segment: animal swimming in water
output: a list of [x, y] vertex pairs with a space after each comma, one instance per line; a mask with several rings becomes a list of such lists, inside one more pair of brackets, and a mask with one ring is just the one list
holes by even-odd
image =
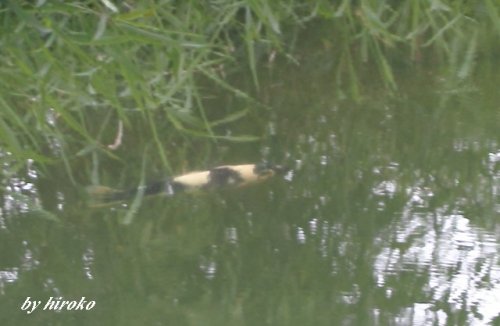
[[127, 190], [117, 190], [101, 186], [91, 186], [87, 188], [89, 194], [92, 202], [91, 206], [97, 207], [102, 206], [132, 198], [140, 194], [144, 196], [164, 194], [165, 195], [172, 195], [184, 192], [192, 192], [205, 191], [235, 187], [241, 187], [260, 182], [269, 179], [276, 175], [285, 173], [288, 169], [280, 165], [273, 165], [262, 163], [260, 164], [226, 165], [216, 167], [209, 170], [192, 172], [174, 177], [170, 179], [151, 183], [141, 187]]

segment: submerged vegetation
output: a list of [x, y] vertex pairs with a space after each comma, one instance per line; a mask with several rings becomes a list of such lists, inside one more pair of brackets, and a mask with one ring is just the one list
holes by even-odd
[[[166, 144], [201, 137], [213, 140], [250, 141], [258, 139], [258, 135], [228, 132], [224, 127], [242, 118], [257, 114], [266, 106], [259, 101], [259, 67], [263, 63], [271, 64], [276, 60], [286, 60], [292, 68], [308, 60], [316, 60], [318, 68], [336, 76], [335, 91], [347, 98], [362, 101], [363, 74], [375, 72], [387, 92], [397, 90], [398, 81], [393, 68], [441, 64], [450, 78], [466, 80], [473, 74], [476, 61], [497, 50], [500, 33], [500, 8], [494, 0], [468, 1], [415, 0], [411, 1], [310, 1], [294, 0], [140, 1], [10, 1], [0, 5], [0, 59], [2, 63], [0, 70], [0, 143], [3, 149], [0, 155], [15, 172], [19, 162], [30, 160], [42, 164], [63, 160], [71, 177], [70, 161], [90, 154], [101, 153], [108, 157], [119, 158], [112, 151], [121, 144], [123, 133], [131, 133], [152, 140], [165, 168], [170, 170], [171, 160]], [[310, 26], [322, 30], [322, 53], [316, 58], [301, 58], [297, 40], [305, 37]], [[233, 107], [221, 107], [216, 113], [205, 108], [215, 88], [228, 93], [240, 101]], [[241, 75], [251, 76], [252, 85], [244, 88], [234, 85]]]

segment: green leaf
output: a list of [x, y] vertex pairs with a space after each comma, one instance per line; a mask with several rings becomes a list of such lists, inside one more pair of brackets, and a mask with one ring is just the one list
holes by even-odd
[[244, 117], [248, 114], [249, 110], [250, 109], [244, 109], [230, 114], [221, 119], [214, 121], [210, 123], [211, 127], [213, 127], [233, 122], [238, 120]]

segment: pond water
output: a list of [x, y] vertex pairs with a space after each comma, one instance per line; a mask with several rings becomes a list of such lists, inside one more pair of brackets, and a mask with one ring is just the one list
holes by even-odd
[[[215, 130], [223, 134], [250, 134], [262, 136], [256, 143], [217, 143], [204, 139], [177, 141], [186, 151], [186, 168], [199, 169], [226, 163], [234, 164], [268, 160], [289, 165], [292, 169], [286, 176], [250, 188], [204, 195], [149, 198], [134, 212], [130, 203], [103, 209], [89, 209], [82, 200], [83, 184], [98, 175], [107, 185], [138, 185], [144, 165], [147, 180], [162, 176], [160, 159], [150, 150], [145, 164], [143, 158], [149, 140], [125, 130], [125, 145], [116, 152], [124, 161], [107, 161], [97, 154], [68, 162], [82, 188], [70, 183], [64, 164], [40, 170], [27, 161], [24, 175], [7, 173], [14, 162], [3, 152], [2, 204], [0, 211], [0, 325], [120, 324], [125, 325], [477, 325], [500, 322], [500, 258], [499, 254], [500, 180], [500, 95], [496, 88], [500, 81], [499, 68], [480, 67], [473, 82], [460, 82], [437, 78], [438, 72], [426, 68], [398, 72], [399, 88], [394, 96], [381, 88], [375, 75], [363, 81], [362, 102], [347, 101], [336, 87], [337, 78], [327, 65], [328, 49], [302, 50], [298, 66], [281, 58], [260, 68], [260, 90], [254, 94], [261, 106], [243, 119]], [[49, 299], [96, 301], [89, 311], [43, 311], [41, 306], [30, 314], [21, 307], [28, 297], [45, 305]], [[224, 113], [220, 108], [252, 106], [243, 99], [217, 92], [206, 103], [210, 118]], [[231, 81], [240, 88], [251, 87], [251, 78], [241, 76]], [[167, 140], [172, 129], [167, 123], [159, 135]]]

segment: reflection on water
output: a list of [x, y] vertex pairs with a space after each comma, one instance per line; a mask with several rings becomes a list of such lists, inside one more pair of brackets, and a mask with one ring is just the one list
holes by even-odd
[[[282, 155], [293, 168], [282, 179], [252, 189], [204, 196], [176, 196], [146, 200], [131, 225], [123, 226], [118, 222], [127, 212], [127, 204], [98, 211], [79, 206], [79, 197], [61, 189], [74, 188], [66, 178], [49, 169], [45, 190], [38, 170], [28, 160], [22, 173], [9, 173], [9, 154], [0, 152], [3, 161], [2, 200], [0, 207], [0, 240], [3, 246], [0, 258], [0, 294], [9, 304], [1, 309], [18, 311], [19, 297], [35, 296], [90, 297], [107, 313], [98, 320], [109, 319], [115, 325], [134, 316], [144, 324], [162, 324], [166, 319], [180, 325], [198, 324], [211, 319], [218, 325], [229, 324], [267, 325], [396, 324], [409, 325], [484, 324], [500, 317], [500, 270], [498, 216], [500, 212], [500, 152], [496, 125], [486, 128], [496, 113], [462, 106], [440, 106], [441, 100], [428, 90], [404, 101], [384, 99], [358, 107], [338, 103], [317, 75], [310, 78], [314, 87], [304, 90], [304, 76], [286, 79], [292, 86], [262, 88], [262, 93], [272, 89], [274, 121], [255, 126], [250, 121], [247, 129], [267, 132], [260, 145], [227, 145], [224, 151], [234, 163], [255, 160], [256, 152], [267, 158]], [[86, 183], [97, 173], [119, 169], [114, 165], [99, 164], [99, 172], [95, 172], [95, 162], [82, 156], [75, 164], [75, 175]], [[122, 154], [127, 164], [119, 166], [127, 171], [140, 171], [142, 157], [128, 151]], [[216, 152], [214, 143], [192, 142], [198, 146]], [[140, 178], [138, 172], [122, 183], [136, 184]], [[152, 166], [161, 166], [159, 158], [151, 156]], [[482, 117], [482, 125], [467, 115]], [[112, 176], [110, 186], [122, 181]]]
[[[473, 313], [466, 314], [466, 322], [473, 325], [491, 321], [500, 315], [500, 277], [498, 232], [475, 226], [458, 210], [450, 213], [447, 207], [435, 209], [431, 212], [424, 212], [428, 206], [427, 199], [433, 196], [431, 189], [417, 185], [407, 189], [409, 200], [399, 219], [390, 226], [392, 237], [383, 241], [384, 245], [374, 261], [374, 275], [378, 287], [385, 290], [387, 300], [396, 292], [401, 278], [409, 273], [418, 278], [423, 276], [425, 281], [420, 284], [424, 298], [405, 308], [401, 308], [394, 321], [400, 323], [418, 325], [428, 323], [436, 323], [441, 326], [449, 323], [449, 312], [465, 311]], [[496, 165], [500, 161], [495, 154], [490, 154], [487, 163], [491, 178], [493, 196], [498, 196], [499, 176]], [[395, 181], [384, 181], [374, 188], [375, 194], [391, 196], [396, 186]]]
[[[14, 248], [0, 266], [0, 296], [10, 296], [9, 290], [20, 284], [20, 296], [30, 296], [41, 286], [43, 295], [62, 296], [91, 296], [102, 291], [101, 302], [113, 297], [114, 291], [135, 293], [134, 307], [145, 310], [150, 301], [158, 300], [161, 312], [166, 307], [178, 314], [185, 308], [193, 318], [204, 318], [205, 311], [232, 311], [229, 321], [256, 320], [267, 310], [267, 319], [277, 318], [273, 311], [279, 306], [288, 318], [298, 311], [308, 318], [314, 316], [349, 324], [363, 323], [361, 316], [366, 315], [372, 324], [384, 325], [388, 323], [410, 325], [483, 324], [500, 316], [500, 251], [494, 215], [500, 213], [500, 153], [495, 142], [489, 142], [487, 154], [482, 143], [461, 140], [453, 142], [450, 151], [425, 170], [425, 162], [413, 163], [426, 152], [416, 154], [405, 162], [407, 153], [386, 154], [385, 142], [376, 143], [373, 152], [352, 140], [356, 136], [348, 135], [350, 144], [344, 148], [342, 135], [314, 128], [299, 138], [297, 153], [290, 154], [294, 159], [293, 169], [277, 182], [231, 198], [209, 197], [182, 199], [168, 203], [153, 199], [151, 207], [143, 207], [133, 226], [121, 230], [115, 224], [120, 208], [98, 211], [85, 211], [84, 216], [96, 214], [92, 219], [79, 218], [76, 223], [66, 222], [60, 229], [51, 223], [40, 229], [30, 223], [51, 214], [42, 207], [41, 192], [36, 185], [38, 173], [28, 160], [24, 177], [14, 175], [3, 180], [3, 204], [0, 211], [0, 229], [9, 237], [2, 241]], [[54, 212], [59, 212], [68, 222], [72, 216], [64, 216], [66, 207], [74, 205], [62, 191], [51, 191]], [[452, 153], [460, 153], [462, 162], [454, 166], [444, 159]], [[364, 141], [366, 126], [353, 127]], [[21, 287], [28, 276], [33, 274], [34, 284]], [[114, 310], [122, 304], [119, 298], [107, 307]], [[302, 301], [308, 299], [308, 311], [303, 310]], [[81, 292], [90, 284], [95, 287], [87, 293]], [[16, 229], [15, 222], [30, 221]], [[393, 118], [381, 117], [388, 124]], [[278, 132], [279, 125], [273, 125], [273, 132]], [[380, 131], [375, 131], [373, 138], [380, 137]], [[18, 307], [17, 300], [9, 307]]]
[[6, 284], [15, 282], [18, 279], [19, 275], [19, 268], [15, 267], [11, 268], [9, 268], [2, 270], [0, 270], [0, 293], [1, 295], [5, 295], [5, 288]]
[[[458, 324], [480, 325], [494, 321], [500, 316], [500, 249], [497, 224], [489, 220], [490, 216], [500, 213], [498, 199], [500, 183], [500, 155], [496, 152], [491, 152], [485, 157], [474, 155], [467, 159], [468, 165], [476, 166], [468, 162], [473, 158], [483, 169], [483, 173], [479, 173], [472, 178], [452, 172], [456, 177], [426, 173], [420, 170], [412, 171], [411, 183], [405, 178], [399, 162], [390, 162], [385, 165], [376, 165], [371, 169], [373, 201], [377, 212], [395, 214], [390, 224], [380, 229], [372, 240], [367, 240], [378, 249], [373, 258], [373, 276], [377, 290], [385, 297], [371, 311], [374, 324], [384, 325], [388, 321], [395, 324], [414, 325], [433, 324], [437, 325]], [[353, 259], [353, 248], [358, 240], [355, 229], [332, 218], [332, 202], [337, 199], [320, 191], [300, 189], [301, 196], [313, 198], [310, 207], [313, 215], [306, 224], [293, 225], [294, 238], [297, 244], [313, 243], [323, 259], [330, 262], [332, 276], [356, 270], [355, 266], [348, 266], [352, 261], [340, 261], [346, 257]], [[345, 304], [359, 304], [367, 288], [359, 288], [355, 282], [349, 291], [343, 291], [340, 296]], [[483, 153], [484, 149], [477, 145], [473, 148], [462, 142], [460, 148], [454, 147], [455, 152], [470, 151]], [[390, 205], [400, 197], [405, 194], [405, 201], [397, 211], [391, 210]], [[373, 223], [375, 217], [363, 208], [364, 223]], [[324, 165], [324, 155], [317, 155], [317, 167]], [[384, 305], [396, 312], [388, 318]], [[368, 173], [353, 172], [367, 179]], [[477, 225], [486, 220], [486, 227]], [[472, 209], [477, 204], [479, 210]], [[363, 229], [362, 223], [356, 227]], [[443, 202], [442, 197], [450, 199]], [[444, 180], [441, 184], [435, 180]], [[484, 211], [487, 215], [481, 216]]]
[[500, 287], [499, 246], [495, 234], [474, 226], [461, 214], [446, 215], [436, 212], [436, 214], [405, 214], [403, 218], [392, 226], [395, 230], [394, 237], [381, 252], [375, 260], [374, 271], [378, 286], [387, 289], [390, 297], [390, 288], [397, 287], [399, 272], [408, 272], [427, 275], [426, 283], [422, 284], [428, 304], [424, 306], [421, 302], [410, 307], [416, 316], [435, 314], [439, 320], [439, 312], [444, 308], [436, 308], [441, 301], [449, 310], [458, 310], [475, 311], [469, 317], [469, 322], [489, 321], [500, 314], [500, 308], [498, 304], [500, 297]]
[[[6, 214], [11, 215], [30, 212], [35, 208], [40, 206], [40, 201], [37, 189], [34, 184], [38, 176], [38, 172], [33, 167], [33, 160], [27, 160], [26, 165], [26, 176], [22, 178], [16, 176], [12, 176], [4, 180], [3, 199], [3, 208]], [[4, 166], [4, 173], [9, 170], [9, 166]], [[8, 153], [6, 154], [2, 154], [2, 156], [6, 155], [10, 156], [12, 154]]]

